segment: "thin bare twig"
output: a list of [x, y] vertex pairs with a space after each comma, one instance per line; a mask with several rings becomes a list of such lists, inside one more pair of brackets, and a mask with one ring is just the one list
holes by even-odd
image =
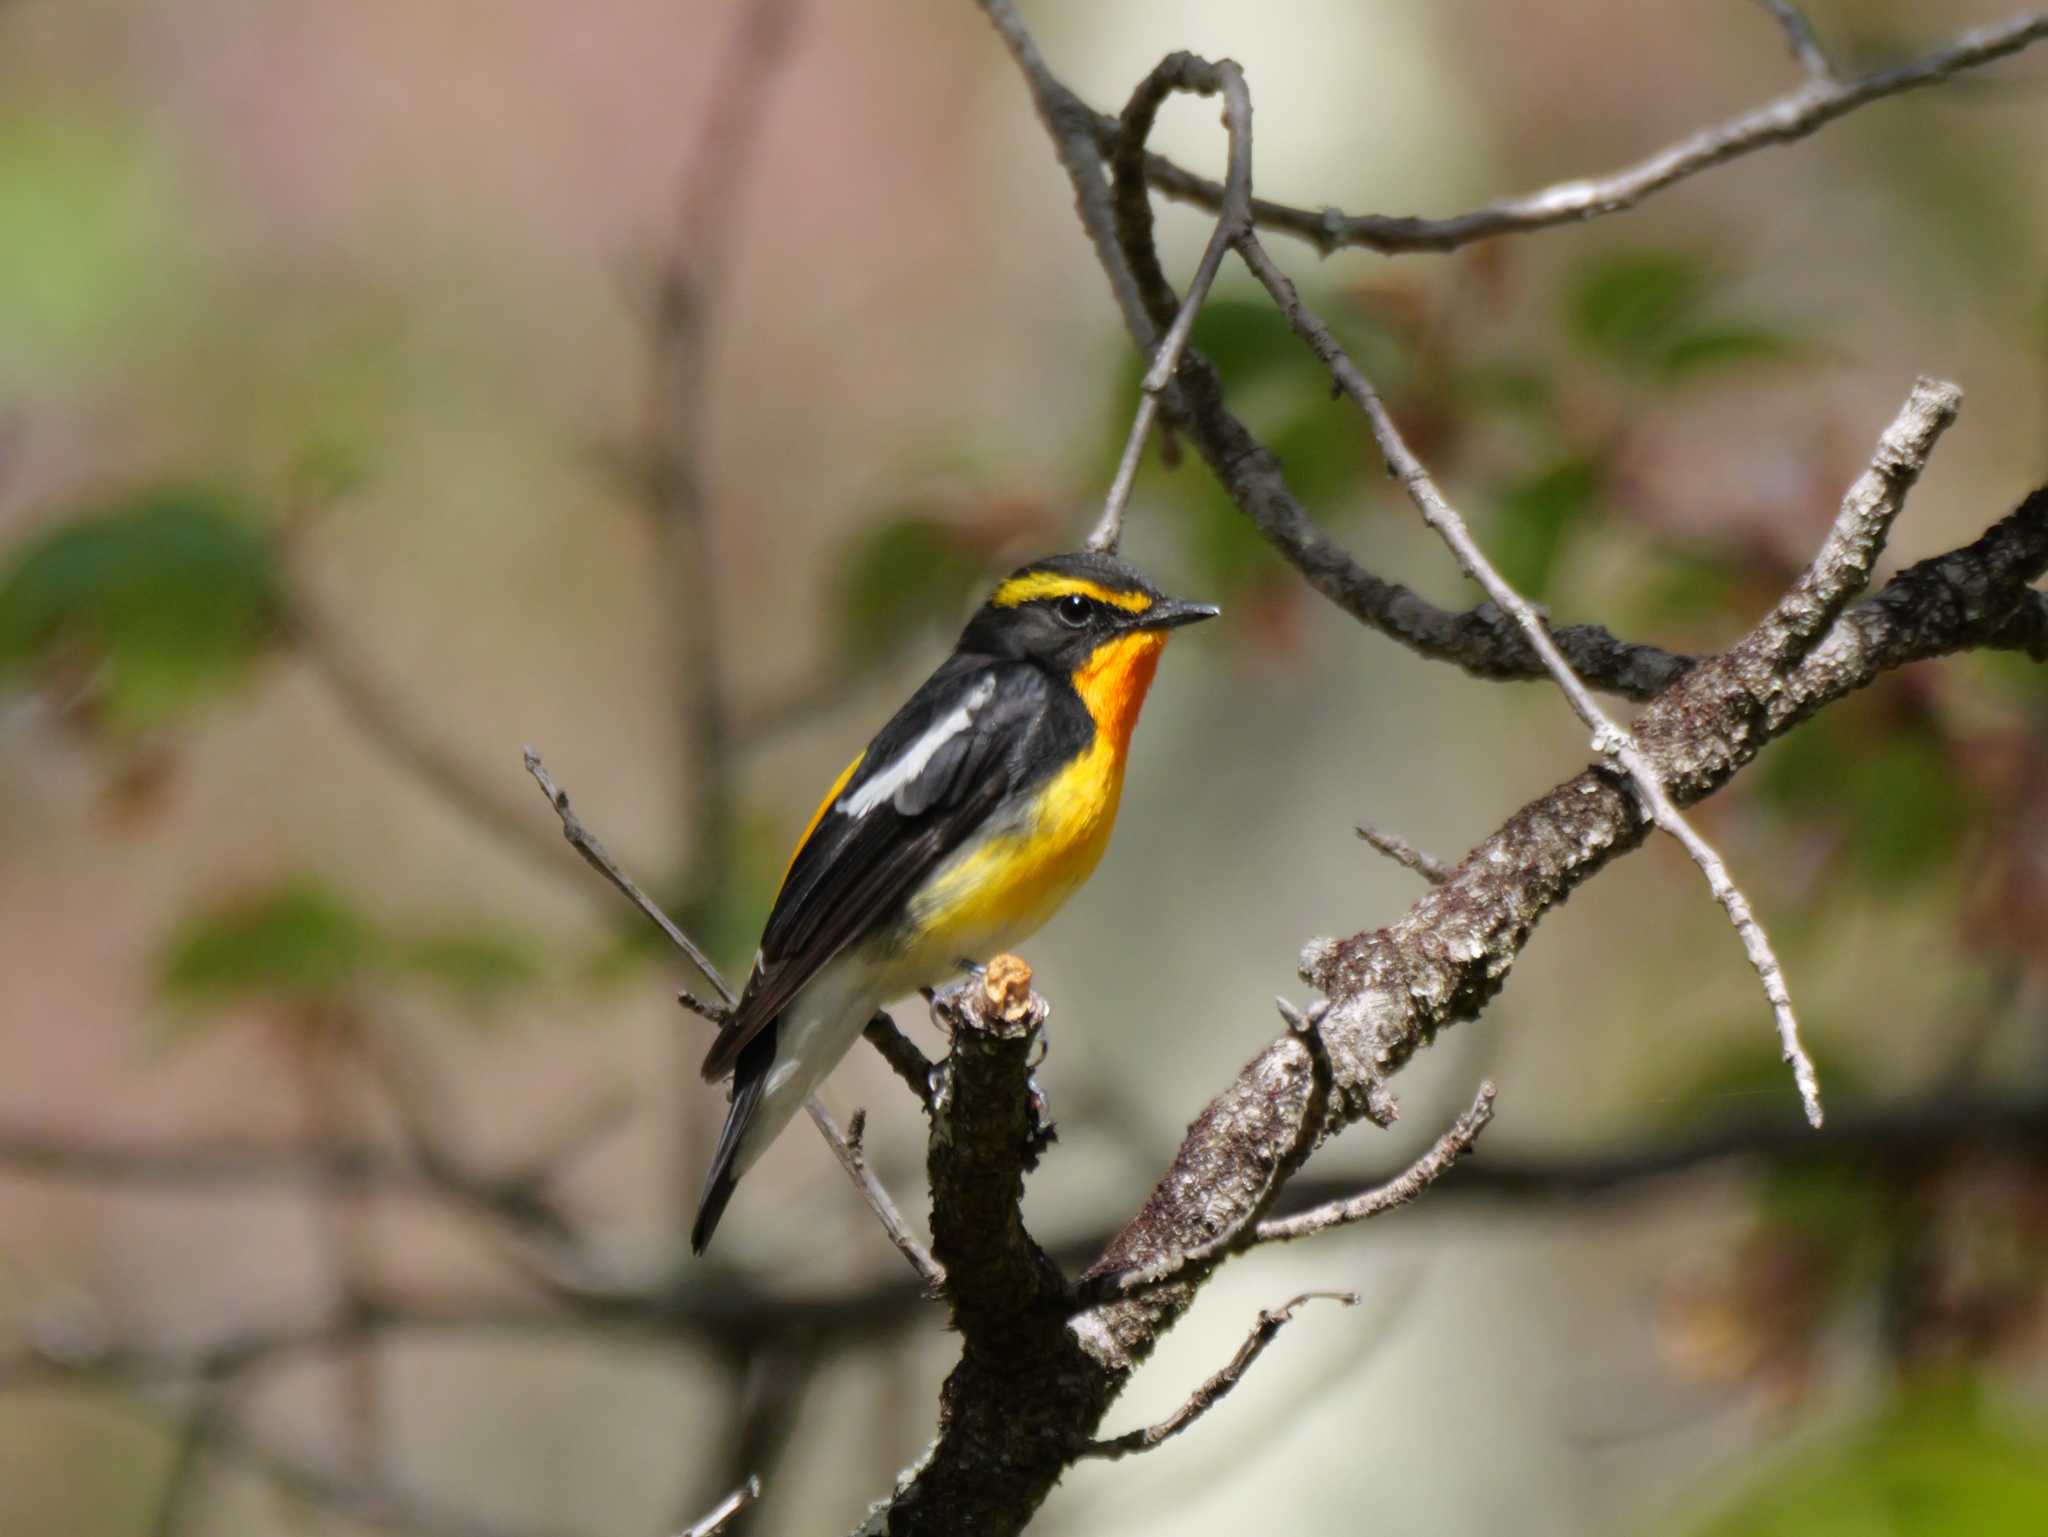
[[1300, 1307], [1312, 1300], [1332, 1300], [1350, 1308], [1360, 1301], [1356, 1293], [1321, 1291], [1300, 1294], [1276, 1310], [1262, 1311], [1254, 1329], [1227, 1365], [1208, 1379], [1167, 1419], [1114, 1438], [1090, 1442], [1077, 1452], [1075, 1457], [1113, 1460], [1151, 1450], [1192, 1425], [1230, 1394]]
[[578, 853], [643, 913], [717, 990], [728, 1008], [738, 1003], [738, 998], [711, 960], [635, 882], [623, 872], [574, 813], [567, 792], [557, 785], [536, 752], [531, 747], [524, 749], [524, 765], [544, 793], [561, 821], [563, 836]]
[[1452, 867], [1396, 835], [1366, 822], [1355, 826], [1357, 836], [1378, 852], [1420, 876], [1432, 885], [1441, 885], [1451, 877]]
[[1368, 1219], [1412, 1200], [1444, 1174], [1472, 1147], [1492, 1118], [1496, 1090], [1490, 1081], [1482, 1083], [1472, 1104], [1422, 1157], [1395, 1179], [1352, 1198], [1330, 1202], [1290, 1217], [1260, 1221], [1254, 1231], [1255, 1243], [1286, 1242]]
[[1810, 20], [1799, 6], [1790, 0], [1759, 0], [1760, 4], [1771, 13], [1784, 33], [1794, 57], [1810, 78], [1831, 83], [1835, 78], [1833, 68]]
[[1430, 527], [1446, 542], [1462, 567], [1515, 623], [1582, 721], [1594, 732], [1594, 748], [1626, 770], [1650, 819], [1685, 848], [1728, 915], [1770, 1002], [1784, 1059], [1789, 1063], [1809, 1121], [1816, 1128], [1823, 1122], [1816, 1072], [1801, 1042], [1781, 966], [1764, 931], [1715, 850], [1689, 824], [1666, 793], [1659, 772], [1626, 731], [1609, 719], [1572, 669], [1533, 607], [1497, 572], [1408, 445], [1374, 387], [1302, 301], [1292, 282], [1277, 268], [1253, 233], [1239, 240], [1239, 253], [1271, 294], [1293, 328], [1331, 372], [1338, 385], [1364, 413], [1393, 473]]
[[895, 1073], [912, 1091], [928, 1114], [931, 1110], [933, 1077], [935, 1065], [914, 1042], [904, 1035], [887, 1012], [878, 1012], [868, 1023], [863, 1032], [866, 1039], [881, 1055]]
[[[1572, 179], [1449, 218], [1349, 215], [1335, 208], [1307, 209], [1254, 199], [1252, 216], [1259, 227], [1307, 240], [1324, 254], [1352, 246], [1381, 252], [1446, 251], [1480, 240], [1576, 223], [1623, 211], [1687, 178], [1752, 153], [1805, 138], [1836, 119], [1870, 103], [1929, 86], [2007, 57], [2048, 36], [2048, 13], [2037, 10], [1959, 34], [1947, 44], [1907, 64], [1842, 82], [1810, 76], [1799, 87], [1736, 117], [1688, 135], [1643, 159], [1604, 176]], [[1212, 210], [1221, 208], [1225, 189], [1159, 155], [1148, 153], [1143, 164], [1148, 181], [1162, 194]], [[1094, 111], [1049, 74], [1055, 107], [1069, 117], [1083, 118], [1100, 153], [1112, 152], [1121, 133], [1117, 118]]]
[[1160, 409], [1160, 398], [1172, 380], [1198, 314], [1213, 285], [1223, 259], [1240, 232], [1251, 226], [1250, 100], [1240, 68], [1230, 59], [1210, 64], [1187, 53], [1177, 53], [1164, 60], [1138, 89], [1125, 118], [1125, 134], [1133, 133], [1132, 118], [1141, 111], [1148, 125], [1160, 98], [1175, 88], [1206, 96], [1222, 92], [1230, 147], [1225, 191], [1219, 216], [1180, 308], [1162, 338], [1141, 384], [1141, 399], [1099, 521], [1087, 541], [1089, 548], [1114, 553], [1120, 541], [1123, 517], [1150, 432]]
[[868, 1165], [858, 1134], [864, 1123], [864, 1115], [856, 1111], [854, 1136], [844, 1135], [828, 1111], [815, 1096], [806, 1101], [806, 1109], [857, 1190], [874, 1213], [891, 1240], [920, 1277], [928, 1291], [937, 1296], [945, 1282], [946, 1270], [912, 1233], [890, 1195]]
[[1880, 438], [1867, 470], [1848, 488], [1837, 517], [1819, 551], [1771, 614], [1780, 637], [1770, 660], [1779, 673], [1796, 665], [1829, 631], [1846, 608], [1864, 591], [1893, 524], [1943, 432], [1955, 421], [1963, 394], [1954, 384], [1925, 378], [1916, 380], [1904, 405]]
[[714, 1537], [738, 1514], [758, 1499], [760, 1492], [759, 1477], [750, 1477], [745, 1484], [736, 1489], [703, 1517], [678, 1533], [676, 1537]]
[[[566, 839], [602, 874], [655, 924], [715, 988], [729, 1012], [740, 1000], [716, 966], [651, 897], [620, 869], [572, 811], [568, 794], [553, 779], [531, 748], [525, 751], [526, 766], [561, 819]], [[820, 1101], [814, 1096], [805, 1102], [810, 1117], [836, 1158], [856, 1184], [894, 1242], [931, 1285], [934, 1273], [942, 1281], [944, 1273], [909, 1234], [895, 1205], [866, 1164], [860, 1152], [849, 1145]], [[869, 1036], [894, 1069], [899, 1059], [876, 1033]], [[683, 994], [683, 1000], [714, 1021], [719, 1012]], [[915, 1046], [898, 1036], [902, 1050], [915, 1053]], [[922, 1096], [928, 1105], [929, 1090]]]

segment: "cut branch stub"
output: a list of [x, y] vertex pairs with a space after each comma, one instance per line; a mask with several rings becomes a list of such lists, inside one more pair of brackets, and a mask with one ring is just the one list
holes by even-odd
[[941, 1437], [977, 1448], [974, 1456], [927, 1467], [887, 1510], [886, 1528], [894, 1537], [967, 1531], [1013, 1531], [1072, 1459], [1072, 1424], [1097, 1424], [1116, 1388], [1067, 1326], [1066, 1290], [1059, 1270], [1024, 1227], [1021, 1211], [1024, 1178], [1043, 1140], [1032, 1074], [1033, 1053], [1049, 1010], [1030, 986], [1030, 968], [1013, 956], [992, 960], [985, 974], [962, 982], [933, 997], [934, 1019], [952, 1034], [952, 1051], [936, 1072], [928, 1162], [932, 1201], [933, 1252], [946, 1270], [945, 1291], [962, 1344], [961, 1359], [941, 1389]]
[[1043, 1299], [1055, 1314], [1064, 1290], [1056, 1267], [1024, 1229], [1021, 1213], [1023, 1182], [1041, 1144], [1041, 1125], [1031, 1076], [1032, 1052], [1049, 1011], [1044, 1000], [1030, 989], [1030, 967], [1014, 956], [997, 956], [981, 976], [967, 979], [933, 997], [934, 1016], [952, 1036], [952, 1051], [936, 1071], [929, 1158], [934, 1252], [952, 1277], [947, 1289], [958, 1327], [971, 1337], [984, 1328], [1000, 1328], [1021, 1303]]

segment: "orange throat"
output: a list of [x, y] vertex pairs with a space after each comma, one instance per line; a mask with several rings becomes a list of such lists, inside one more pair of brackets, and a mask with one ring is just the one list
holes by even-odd
[[1100, 739], [1108, 742], [1120, 767], [1168, 636], [1160, 631], [1136, 631], [1101, 645], [1074, 674], [1072, 682], [1095, 722]]

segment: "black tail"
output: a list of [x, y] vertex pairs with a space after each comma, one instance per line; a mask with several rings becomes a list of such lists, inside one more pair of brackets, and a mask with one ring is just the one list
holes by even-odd
[[735, 1064], [731, 1105], [713, 1157], [691, 1233], [692, 1252], [700, 1256], [707, 1247], [736, 1188], [738, 1175], [733, 1170], [744, 1134], [760, 1103], [775, 1056], [777, 1026], [772, 1022], [745, 1045]]

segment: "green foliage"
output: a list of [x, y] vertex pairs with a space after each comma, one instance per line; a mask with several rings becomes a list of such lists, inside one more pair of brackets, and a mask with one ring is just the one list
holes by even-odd
[[1972, 822], [1972, 796], [1946, 755], [1939, 733], [1918, 720], [1863, 720], [1865, 708], [1837, 706], [1772, 746], [1760, 765], [1759, 785], [1767, 800], [1801, 819], [1828, 819], [1839, 823], [1848, 853], [1872, 886], [1901, 891], [1935, 874], [1955, 857]]
[[1741, 587], [1741, 576], [1729, 560], [1701, 549], [1660, 546], [1652, 552], [1631, 603], [1631, 627], [1656, 630], [1668, 625], [1727, 624], [1730, 615], [1744, 612], [1736, 599]]
[[957, 532], [942, 521], [919, 511], [899, 509], [854, 538], [840, 556], [834, 606], [842, 658], [852, 664], [885, 656], [926, 632], [950, 630], [961, 621], [964, 609], [984, 578], [981, 561]]
[[1694, 1531], [1695, 1537], [2009, 1537], [2015, 1533], [2048, 1531], [2048, 1445], [2024, 1440], [1990, 1423], [1967, 1392], [1923, 1390], [1874, 1422], [1833, 1443], [1794, 1458], [1719, 1517]]
[[1658, 360], [1659, 371], [1669, 383], [1682, 383], [1712, 371], [1746, 365], [1787, 361], [1799, 355], [1799, 346], [1790, 336], [1757, 325], [1737, 322], [1722, 324], [1706, 324], [1671, 341]]
[[1447, 393], [1452, 403], [1459, 408], [1525, 420], [1549, 430], [1556, 410], [1556, 388], [1548, 372], [1533, 364], [1489, 360], [1454, 369], [1447, 381]]
[[65, 523], [18, 548], [0, 571], [0, 679], [42, 661], [78, 657], [101, 668], [101, 700], [111, 721], [126, 727], [149, 727], [238, 681], [271, 635], [278, 603], [273, 550], [225, 492], [201, 487], [153, 488]]
[[391, 957], [395, 973], [417, 978], [475, 1001], [490, 1001], [538, 979], [539, 972], [530, 943], [509, 935], [483, 931], [450, 931], [394, 944]]
[[1525, 596], [1537, 601], [1545, 599], [1561, 553], [1569, 536], [1596, 512], [1600, 487], [1600, 466], [1585, 457], [1569, 457], [1507, 485], [1497, 496], [1497, 514], [1488, 546], [1490, 557], [1507, 580]]
[[2014, 651], [1985, 651], [1971, 654], [1967, 661], [1988, 688], [2017, 704], [2039, 708], [2048, 702], [2048, 669], [2023, 653]]
[[31, 362], [46, 369], [88, 352], [130, 351], [178, 285], [175, 256], [181, 221], [166, 180], [136, 148], [148, 142], [146, 135], [111, 136], [101, 127], [42, 113], [0, 118], [0, 226], [8, 233], [0, 245], [0, 322], [14, 349], [26, 348]]
[[488, 1002], [539, 976], [532, 943], [510, 934], [456, 930], [413, 936], [389, 933], [335, 891], [310, 878], [296, 878], [230, 900], [188, 921], [170, 938], [160, 963], [159, 988], [166, 999], [182, 1005], [216, 1006], [253, 1000], [305, 1005], [327, 1001], [371, 983], [423, 982], [471, 1002]]
[[[1652, 1101], [1660, 1107], [1660, 1118], [1671, 1127], [1698, 1128], [1776, 1102], [1789, 1120], [1803, 1120], [1789, 1068], [1778, 1057], [1774, 1039], [1766, 1029], [1760, 1036], [1751, 1031], [1740, 1044], [1715, 1055], [1705, 1062], [1692, 1060], [1673, 1065], [1671, 1083]], [[1806, 1042], [1830, 1101], [1854, 1101], [1863, 1080], [1853, 1061], [1836, 1056], [1824, 1042]]]
[[1705, 263], [1689, 253], [1665, 250], [1629, 249], [1599, 254], [1579, 269], [1567, 287], [1567, 323], [1570, 334], [1586, 350], [1611, 362], [1635, 367], [1651, 363], [1693, 324], [1713, 285]]
[[1578, 269], [1566, 283], [1565, 324], [1571, 340], [1594, 358], [1629, 373], [1670, 387], [1685, 384], [1720, 369], [1784, 360], [1798, 354], [1798, 344], [1788, 335], [1754, 322], [1716, 317], [1709, 312], [1718, 279], [1706, 261], [1688, 252], [1639, 248], [1603, 253]]
[[160, 972], [161, 987], [166, 996], [181, 1002], [228, 1002], [256, 995], [302, 1003], [333, 995], [361, 979], [382, 958], [383, 942], [367, 919], [336, 894], [309, 880], [298, 880], [230, 902], [185, 925], [169, 944]]

